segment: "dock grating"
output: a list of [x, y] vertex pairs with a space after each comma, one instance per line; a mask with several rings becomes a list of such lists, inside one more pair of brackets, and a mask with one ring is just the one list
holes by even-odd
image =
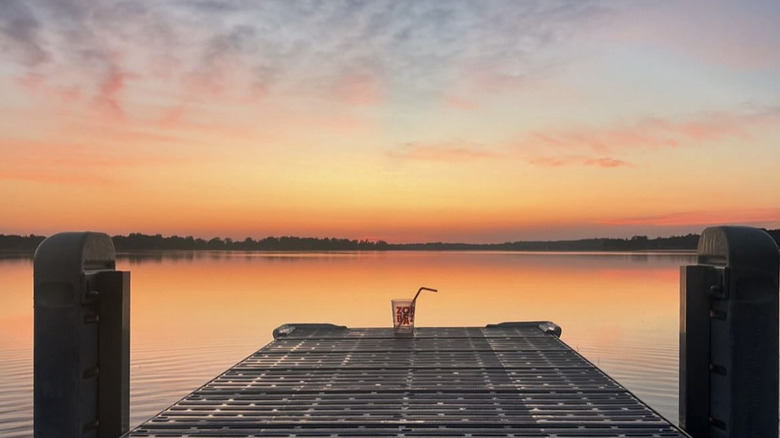
[[126, 435], [126, 437], [548, 437], [683, 437], [687, 436], [574, 351], [549, 330], [549, 325], [534, 323], [512, 323], [480, 328], [419, 328], [413, 337], [394, 337], [391, 329], [351, 329], [328, 325], [288, 325], [276, 330], [273, 342]]

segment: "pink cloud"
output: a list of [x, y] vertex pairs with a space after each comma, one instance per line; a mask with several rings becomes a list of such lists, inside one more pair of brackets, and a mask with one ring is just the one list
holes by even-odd
[[607, 128], [586, 128], [539, 132], [532, 133], [526, 140], [520, 142], [524, 148], [542, 148], [546, 150], [553, 149], [583, 151], [593, 151], [607, 153], [622, 149], [627, 146], [634, 148], [646, 148], [673, 147], [678, 145], [679, 141], [672, 137], [664, 135], [647, 123], [631, 127]]
[[780, 208], [756, 208], [752, 209], [699, 211], [692, 211], [676, 212], [659, 215], [617, 218], [598, 222], [603, 225], [654, 225], [663, 226], [696, 225], [704, 226], [708, 225], [734, 223], [749, 224], [776, 223], [780, 222]]
[[607, 168], [624, 167], [631, 166], [631, 164], [625, 161], [612, 158], [608, 157], [600, 157], [602, 158], [590, 159], [585, 160], [583, 164], [590, 166], [595, 166]]
[[78, 87], [63, 87], [55, 89], [51, 92], [58, 97], [63, 101], [67, 103], [74, 103], [83, 99], [85, 93]]
[[599, 127], [545, 131], [533, 133], [525, 143], [532, 143], [543, 146], [570, 149], [584, 149], [604, 152], [626, 149], [675, 147], [692, 142], [716, 141], [729, 138], [751, 139], [750, 131], [756, 128], [760, 119], [769, 116], [780, 122], [780, 116], [769, 113], [763, 117], [758, 115], [739, 115], [720, 113], [711, 113], [698, 119], [675, 121], [653, 118], [644, 119], [632, 124], [609, 127]]
[[41, 74], [32, 72], [29, 72], [24, 75], [17, 78], [16, 83], [26, 90], [29, 91], [33, 91], [37, 90], [44, 81], [45, 77]]
[[682, 137], [683, 140], [704, 141], [714, 141], [726, 138], [733, 138], [750, 139], [749, 131], [755, 123], [756, 115], [740, 115], [720, 113], [710, 113], [697, 120], [669, 121], [654, 119], [644, 121], [640, 124], [639, 128], [647, 132], [654, 132], [661, 137], [665, 134], [669, 136]]
[[163, 111], [163, 112], [153, 124], [154, 125], [159, 128], [166, 129], [173, 129], [185, 127], [185, 117], [187, 113], [185, 106], [181, 105], [173, 106]]
[[771, 109], [767, 111], [747, 114], [709, 113], [700, 117], [687, 120], [668, 120], [656, 118], [646, 118], [633, 123], [607, 127], [585, 127], [531, 132], [510, 146], [526, 156], [529, 163], [545, 166], [590, 165], [605, 167], [618, 167], [631, 165], [616, 155], [633, 150], [683, 147], [730, 139], [748, 140], [755, 137], [760, 130], [777, 130], [780, 125], [780, 110]]
[[463, 161], [475, 159], [490, 159], [497, 158], [499, 155], [493, 152], [486, 150], [480, 145], [472, 143], [463, 143], [459, 142], [451, 143], [413, 143], [405, 143], [389, 154], [392, 156], [412, 160], [439, 161]]
[[605, 168], [630, 167], [633, 165], [628, 162], [609, 157], [590, 158], [579, 156], [561, 156], [557, 157], [547, 156], [538, 156], [527, 158], [526, 162], [534, 165], [546, 167], [559, 167], [575, 165], [600, 167]]
[[122, 92], [126, 86], [126, 81], [131, 78], [135, 77], [135, 75], [122, 71], [116, 66], [112, 65], [108, 70], [100, 85], [98, 100], [97, 100], [100, 105], [101, 109], [105, 110], [107, 114], [115, 118], [121, 118], [125, 115], [120, 98]]
[[[656, 118], [645, 118], [636, 122], [604, 127], [585, 127], [531, 132], [518, 141], [496, 146], [513, 151], [530, 164], [543, 167], [588, 166], [608, 169], [634, 166], [635, 164], [620, 156], [629, 151], [684, 147], [731, 139], [752, 139], [760, 130], [780, 128], [780, 109], [772, 109], [765, 111], [746, 114], [708, 113], [696, 118], [684, 120], [671, 120]], [[451, 161], [479, 158], [492, 158], [498, 155], [477, 144], [469, 143], [406, 143], [391, 155], [409, 159]]]
[[83, 98], [83, 92], [80, 87], [72, 86], [57, 86], [47, 82], [47, 76], [38, 72], [28, 71], [28, 72], [16, 78], [14, 82], [20, 87], [28, 93], [41, 95], [54, 96], [67, 103], [72, 103]]
[[333, 90], [336, 98], [340, 101], [357, 106], [378, 106], [384, 101], [384, 95], [381, 82], [376, 75], [367, 73], [357, 73], [355, 74], [348, 74], [340, 78]]
[[472, 110], [480, 108], [476, 102], [453, 95], [445, 98], [444, 102], [448, 107], [465, 110]]
[[30, 71], [16, 78], [15, 83], [28, 93], [49, 97], [54, 97], [67, 104], [73, 104], [87, 97], [93, 105], [92, 110], [98, 111], [101, 116], [108, 117], [112, 119], [122, 119], [125, 115], [122, 99], [122, 95], [127, 87], [127, 83], [130, 79], [137, 78], [137, 75], [122, 70], [118, 64], [109, 63], [101, 72], [94, 73], [95, 81], [88, 85], [72, 85], [59, 79], [60, 73], [49, 69], [39, 69], [39, 71]]

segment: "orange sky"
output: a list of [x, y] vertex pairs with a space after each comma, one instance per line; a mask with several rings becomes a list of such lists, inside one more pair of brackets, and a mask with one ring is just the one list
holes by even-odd
[[780, 228], [780, 87], [779, 6], [762, 2], [714, 2], [704, 15], [694, 6], [642, 1], [607, 6], [583, 1], [564, 6], [510, 2], [371, 2], [350, 4], [273, 1], [250, 5], [185, 3], [165, 4], [43, 1], [32, 4], [14, 0], [0, 4], [0, 194], [0, 233], [49, 234], [59, 231], [91, 229], [116, 234], [139, 232], [235, 238], [295, 235], [382, 239], [393, 242], [434, 241], [494, 242], [644, 234], [652, 236], [699, 232], [706, 226], [725, 223]]

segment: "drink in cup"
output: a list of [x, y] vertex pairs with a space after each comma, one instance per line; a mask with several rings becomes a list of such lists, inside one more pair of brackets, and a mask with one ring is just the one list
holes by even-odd
[[414, 324], [415, 302], [411, 299], [392, 299], [393, 320], [394, 332], [397, 335], [411, 335], [414, 331]]
[[425, 287], [420, 287], [413, 299], [395, 299], [391, 300], [392, 304], [394, 335], [413, 335], [414, 331], [415, 305], [420, 292], [424, 290], [434, 292], [438, 290]]

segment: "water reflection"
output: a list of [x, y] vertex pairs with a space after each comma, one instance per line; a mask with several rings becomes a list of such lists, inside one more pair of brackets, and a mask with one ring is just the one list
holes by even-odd
[[[176, 251], [118, 255], [118, 269], [132, 271], [132, 402], [132, 424], [146, 419], [270, 341], [272, 329], [286, 322], [328, 322], [355, 327], [390, 326], [389, 299], [411, 297], [419, 286], [436, 287], [440, 293], [420, 296], [416, 324], [424, 326], [478, 326], [505, 321], [552, 320], [563, 327], [563, 340], [669, 418], [676, 420], [679, 266], [696, 262], [691, 254], [608, 253], [387, 252], [276, 253]], [[0, 258], [0, 292], [5, 299], [0, 311], [0, 370], [11, 369], [16, 381], [31, 382], [32, 316], [32, 259]], [[0, 435], [9, 436], [10, 430], [26, 430], [31, 413], [29, 384], [10, 388], [8, 373], [0, 371], [0, 407], [14, 405], [14, 411], [0, 413]], [[18, 380], [20, 369], [27, 377]]]
[[25, 263], [31, 263], [34, 254], [30, 253], [8, 252], [0, 251], [0, 263], [11, 263], [16, 262], [24, 264]]

